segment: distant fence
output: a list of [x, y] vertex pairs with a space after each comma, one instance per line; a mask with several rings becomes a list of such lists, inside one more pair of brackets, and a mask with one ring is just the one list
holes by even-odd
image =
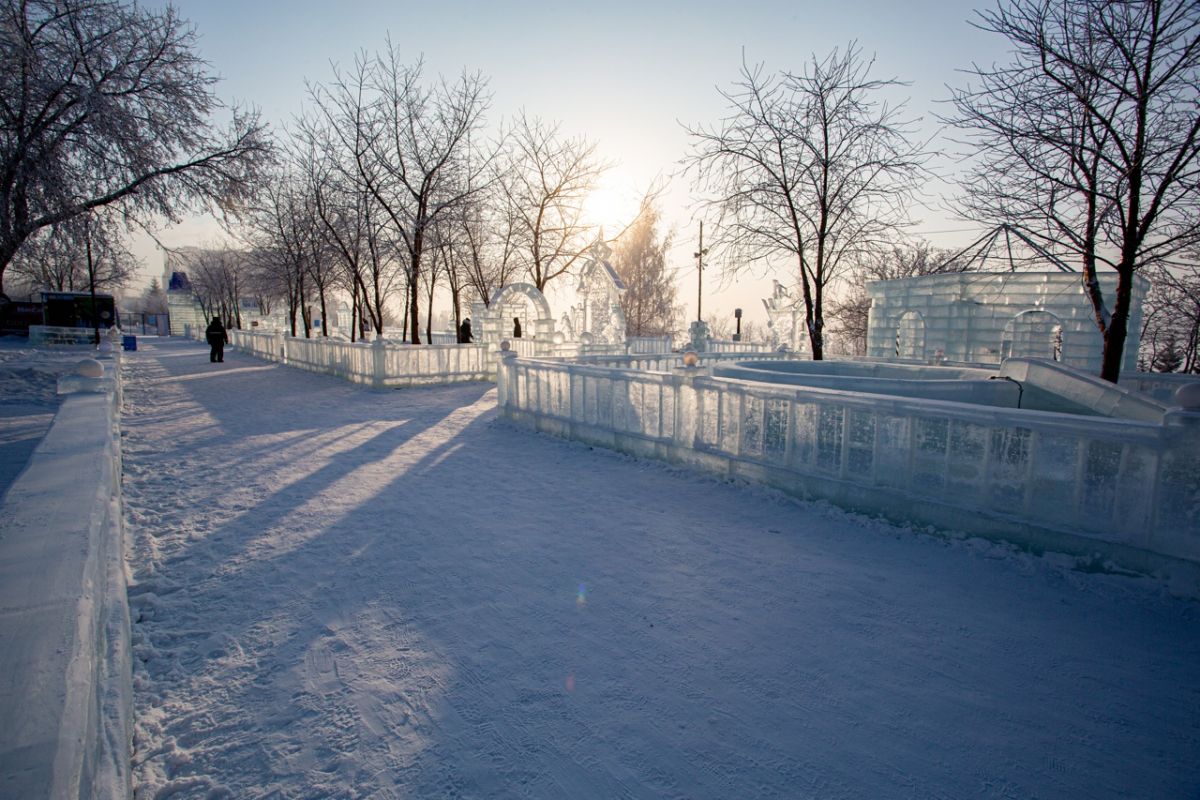
[[680, 368], [669, 374], [507, 357], [502, 360], [497, 376], [501, 412], [511, 420], [566, 437], [767, 483], [806, 498], [824, 498], [846, 507], [891, 518], [1078, 553], [1101, 552], [1125, 564], [1150, 570], [1164, 561], [1161, 555], [1200, 563], [1200, 413], [1170, 410], [1161, 424], [1008, 409], [812, 388], [785, 387], [715, 378]]
[[772, 351], [770, 346], [762, 343], [743, 341], [709, 339], [706, 346], [706, 352], [711, 353], [764, 353]]
[[373, 343], [349, 342], [321, 337], [310, 339], [284, 336], [281, 332], [258, 332], [230, 330], [230, 345], [258, 357], [315, 372], [333, 375], [356, 382], [381, 387], [397, 387], [494, 379], [494, 359], [486, 345], [406, 345], [388, 344], [379, 339]]
[[1194, 383], [1200, 383], [1200, 374], [1162, 373], [1154, 373], [1134, 372], [1120, 375], [1119, 385], [1129, 390], [1143, 393], [1160, 402], [1171, 404], [1174, 398], [1174, 393], [1183, 386]]
[[668, 335], [653, 337], [628, 337], [627, 341], [628, 353], [633, 354], [649, 354], [670, 353], [672, 349], [672, 337]]

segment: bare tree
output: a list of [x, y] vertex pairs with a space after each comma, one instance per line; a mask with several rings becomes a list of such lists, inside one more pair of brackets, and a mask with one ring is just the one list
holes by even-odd
[[584, 138], [562, 138], [557, 124], [546, 124], [521, 112], [514, 121], [508, 136], [508, 161], [501, 182], [505, 196], [504, 207], [509, 215], [506, 225], [525, 270], [536, 287], [542, 292], [550, 281], [566, 273], [583, 259], [595, 239], [595, 228], [583, 220], [583, 202], [608, 166], [596, 158], [595, 145]]
[[464, 284], [473, 289], [476, 297], [487, 307], [495, 290], [511, 282], [521, 268], [518, 234], [521, 225], [502, 183], [493, 184], [493, 190], [476, 198], [461, 208], [454, 218], [454, 223], [458, 229], [455, 252]]
[[1151, 288], [1144, 305], [1140, 366], [1146, 371], [1200, 373], [1200, 268], [1194, 260], [1188, 267], [1180, 269], [1154, 268], [1151, 272]]
[[215, 204], [227, 208], [243, 199], [255, 180], [269, 146], [256, 114], [233, 110], [228, 131], [216, 132], [209, 118], [220, 108], [206, 64], [194, 53], [195, 33], [169, 6], [158, 12], [121, 0], [5, 0], [0, 6], [0, 191], [0, 281], [19, 248], [38, 231], [108, 205], [119, 209], [128, 221], [142, 221]]
[[312, 298], [312, 261], [318, 254], [319, 222], [307, 184], [289, 167], [283, 167], [269, 180], [264, 182], [255, 200], [244, 208], [240, 216], [244, 227], [243, 234], [253, 255], [257, 285], [267, 294], [282, 296], [286, 300], [292, 337], [297, 335], [297, 316], [302, 324], [305, 338], [311, 337], [311, 320], [309, 302]]
[[626, 319], [628, 334], [636, 336], [657, 336], [674, 333], [683, 310], [677, 301], [677, 286], [666, 268], [666, 256], [672, 244], [672, 233], [660, 233], [661, 215], [654, 198], [648, 195], [644, 201], [637, 217], [617, 240], [613, 249], [613, 265], [627, 287], [620, 302]]
[[718, 214], [718, 232], [713, 247], [724, 256], [726, 270], [736, 272], [783, 257], [794, 259], [805, 308], [805, 316], [814, 360], [824, 357], [824, 293], [849, 257], [891, 236], [905, 221], [905, 204], [913, 192], [927, 156], [922, 146], [909, 143], [901, 106], [894, 107], [873, 98], [899, 81], [870, 78], [873, 61], [863, 59], [854, 42], [843, 51], [835, 50], [823, 59], [813, 58], [802, 74], [766, 74], [763, 67], [743, 64], [740, 81], [720, 95], [729, 103], [729, 114], [716, 126], [687, 128], [694, 145], [685, 162], [699, 187], [712, 197], [704, 204]]
[[320, 235], [340, 269], [341, 283], [352, 298], [351, 338], [356, 339], [359, 330], [369, 327], [380, 336], [383, 332], [385, 302], [405, 276], [391, 238], [387, 236], [382, 209], [360, 177], [358, 154], [364, 149], [365, 126], [353, 121], [366, 112], [360, 101], [365, 88], [366, 72], [358, 72], [355, 95], [339, 95], [340, 102], [351, 102], [350, 106], [342, 108], [319, 87], [310, 87], [310, 92], [319, 113], [300, 119], [297, 138], [305, 153], [302, 165], [320, 225]]
[[240, 302], [249, 258], [247, 253], [230, 249], [222, 245], [215, 244], [182, 253], [194, 294], [206, 317], [220, 316], [227, 326], [242, 328]]
[[[949, 120], [970, 134], [979, 156], [965, 183], [962, 212], [973, 219], [1016, 226], [1056, 255], [1080, 263], [1082, 281], [1105, 345], [1100, 377], [1115, 382], [1119, 376], [1129, 320], [1134, 274], [1149, 265], [1165, 265], [1200, 238], [1200, 110], [1196, 88], [1200, 80], [1200, 7], [1192, 0], [1007, 0], [995, 10], [979, 13], [978, 28], [1005, 36], [1015, 48], [1012, 61], [1004, 66], [971, 67], [974, 85], [954, 93], [955, 116]], [[1104, 297], [1096, 274], [1100, 266], [1112, 267], [1118, 276], [1115, 298]]]
[[409, 65], [402, 64], [397, 49], [391, 42], [377, 57], [360, 56], [350, 73], [337, 72], [330, 87], [316, 87], [312, 95], [344, 147], [353, 155], [357, 180], [381, 209], [401, 250], [407, 277], [406, 313], [411, 342], [420, 344], [419, 313], [421, 279], [429, 231], [434, 224], [478, 190], [468, 173], [479, 166], [467, 157], [471, 134], [480, 127], [489, 102], [485, 81], [480, 74], [464, 74], [454, 85], [442, 79], [426, 86], [422, 61]]

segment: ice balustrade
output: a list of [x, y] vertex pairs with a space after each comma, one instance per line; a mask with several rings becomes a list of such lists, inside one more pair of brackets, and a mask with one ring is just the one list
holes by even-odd
[[[593, 366], [598, 366], [646, 371], [668, 372], [673, 369], [683, 366], [684, 353], [663, 353], [659, 354], [610, 354], [582, 355], [572, 359], [577, 363]], [[707, 353], [704, 357], [706, 363], [711, 364], [740, 360], [744, 358], [743, 353]], [[796, 355], [787, 353], [762, 353], [755, 356], [756, 360], [773, 361], [792, 361]]]
[[761, 353], [770, 352], [771, 348], [766, 344], [754, 342], [714, 339], [710, 338], [707, 343], [705, 353]]
[[635, 336], [627, 337], [627, 346], [629, 354], [647, 354], [670, 353], [672, 349], [672, 337], [668, 335], [654, 337], [650, 336]]
[[501, 412], [511, 420], [563, 436], [763, 482], [807, 498], [824, 498], [852, 509], [892, 518], [1083, 554], [1098, 552], [1136, 568], [1154, 569], [1168, 558], [1200, 561], [1200, 412], [1168, 411], [1159, 424], [809, 388], [781, 387], [704, 376], [700, 370], [676, 369], [672, 374], [504, 357], [497, 375]]
[[423, 345], [417, 346], [388, 344], [380, 340], [370, 343], [321, 338], [308, 339], [284, 336], [281, 332], [264, 333], [232, 329], [229, 333], [231, 345], [257, 357], [361, 383], [389, 387], [485, 380], [494, 379], [494, 357], [487, 345]]
[[1149, 396], [1161, 403], [1168, 405], [1174, 405], [1176, 392], [1183, 386], [1200, 383], [1200, 374], [1160, 373], [1152, 373], [1137, 372], [1121, 374], [1119, 381], [1119, 385], [1129, 390]]

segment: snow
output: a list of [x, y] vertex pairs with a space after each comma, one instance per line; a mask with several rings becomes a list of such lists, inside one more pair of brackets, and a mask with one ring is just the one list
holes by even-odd
[[757, 488], [526, 432], [496, 420], [495, 387], [485, 384], [381, 392], [227, 351], [225, 364], [212, 364], [196, 342], [146, 339], [125, 359], [124, 496], [129, 538], [136, 722], [134, 776], [137, 797], [695, 797], [1178, 797], [1200, 789], [1200, 606], [1152, 579], [1090, 572], [1064, 557], [1036, 557], [991, 543], [900, 528]]

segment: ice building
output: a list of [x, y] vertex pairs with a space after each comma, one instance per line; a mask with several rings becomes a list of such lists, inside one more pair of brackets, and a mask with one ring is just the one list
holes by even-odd
[[[867, 357], [909, 360], [997, 364], [1009, 357], [1028, 357], [1058, 361], [1091, 373], [1099, 372], [1104, 344], [1078, 273], [1056, 272], [975, 272], [936, 274], [866, 284], [871, 303], [867, 339]], [[1142, 320], [1142, 303], [1150, 282], [1135, 275], [1122, 371], [1135, 372]], [[1101, 274], [1100, 283], [1105, 298], [1115, 298], [1116, 273]]]

